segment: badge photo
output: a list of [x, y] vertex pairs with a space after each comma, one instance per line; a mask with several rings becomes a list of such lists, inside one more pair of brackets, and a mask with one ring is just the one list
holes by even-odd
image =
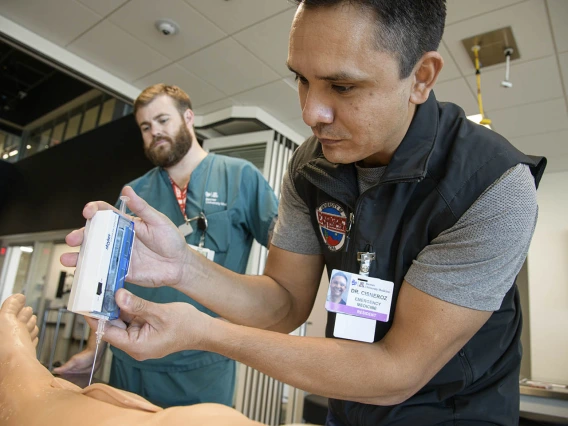
[[328, 303], [331, 308], [334, 305], [346, 305], [348, 294], [347, 289], [349, 285], [351, 274], [343, 271], [333, 270], [327, 295], [326, 302], [326, 310], [328, 306]]
[[376, 278], [350, 273], [339, 270], [333, 270], [328, 291], [328, 295], [325, 306], [326, 310], [332, 312], [350, 315], [382, 322], [388, 322], [390, 317], [390, 311], [394, 287], [394, 283]]

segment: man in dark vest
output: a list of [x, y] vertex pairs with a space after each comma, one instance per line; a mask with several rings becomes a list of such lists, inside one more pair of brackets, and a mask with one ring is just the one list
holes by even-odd
[[[363, 1], [301, 0], [291, 28], [288, 65], [297, 78], [303, 118], [315, 133], [295, 153], [283, 183], [279, 215], [264, 275], [244, 277], [211, 264], [191, 251], [164, 218], [155, 213], [128, 187], [123, 194], [132, 197], [128, 207], [138, 216], [137, 239], [129, 281], [146, 286], [169, 284], [229, 320], [215, 320], [183, 304], [156, 305], [119, 290], [116, 298], [129, 327], [107, 329], [105, 339], [139, 359], [158, 357], [180, 350], [195, 349], [218, 352], [301, 389], [330, 398], [327, 425], [518, 425], [521, 312], [515, 278], [525, 259], [537, 218], [536, 187], [546, 160], [525, 156], [495, 132], [468, 121], [459, 106], [437, 102], [432, 91], [444, 61], [437, 51], [445, 23], [445, 1], [387, 0]], [[286, 335], [305, 321], [312, 310], [324, 264], [330, 274], [341, 270], [349, 279], [346, 305], [327, 301], [328, 317], [326, 338], [305, 338]], [[88, 218], [108, 204], [91, 202], [83, 213]], [[66, 240], [74, 246], [82, 241], [82, 232], [74, 232]], [[72, 266], [75, 257], [66, 255], [61, 261]]]

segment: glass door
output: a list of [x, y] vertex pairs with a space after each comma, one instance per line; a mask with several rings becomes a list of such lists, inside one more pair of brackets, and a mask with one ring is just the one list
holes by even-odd
[[24, 283], [29, 267], [33, 251], [33, 245], [26, 244], [24, 245], [9, 246], [7, 249], [6, 256], [2, 270], [2, 275], [0, 279], [1, 297], [1, 303], [12, 294], [22, 292], [24, 288]]
[[2, 275], [0, 281], [0, 289], [3, 301], [12, 294], [18, 293], [22, 293], [26, 295], [26, 304], [32, 307], [35, 314], [39, 314], [41, 309], [40, 303], [43, 296], [46, 275], [51, 258], [53, 243], [49, 242], [36, 242], [34, 243], [14, 245], [7, 248], [6, 257], [2, 270]]
[[54, 242], [36, 242], [34, 245], [33, 255], [30, 262], [30, 266], [26, 278], [24, 294], [26, 295], [26, 301], [28, 305], [32, 307], [35, 313], [39, 313], [39, 311], [43, 310], [41, 304], [45, 291], [46, 278], [53, 255]]

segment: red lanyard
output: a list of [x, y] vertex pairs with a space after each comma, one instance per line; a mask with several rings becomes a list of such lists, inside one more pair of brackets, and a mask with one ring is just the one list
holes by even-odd
[[187, 192], [188, 184], [183, 190], [169, 177], [171, 185], [179, 205], [180, 209], [185, 220], [187, 221], [187, 218], [185, 210], [186, 208]]

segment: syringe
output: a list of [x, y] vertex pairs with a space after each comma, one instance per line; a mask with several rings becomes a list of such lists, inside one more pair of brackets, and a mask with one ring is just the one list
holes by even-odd
[[121, 202], [120, 205], [120, 213], [123, 215], [125, 215], [126, 211], [126, 202], [130, 201], [128, 196], [120, 196], [119, 198]]
[[[89, 381], [89, 385], [91, 384], [92, 380], [97, 359], [98, 351], [104, 332], [107, 319], [103, 317], [99, 319], [96, 334], [96, 349]], [[120, 196], [121, 203], [120, 204], [120, 212], [123, 216], [126, 212], [126, 202], [129, 201], [129, 197], [125, 196]]]

